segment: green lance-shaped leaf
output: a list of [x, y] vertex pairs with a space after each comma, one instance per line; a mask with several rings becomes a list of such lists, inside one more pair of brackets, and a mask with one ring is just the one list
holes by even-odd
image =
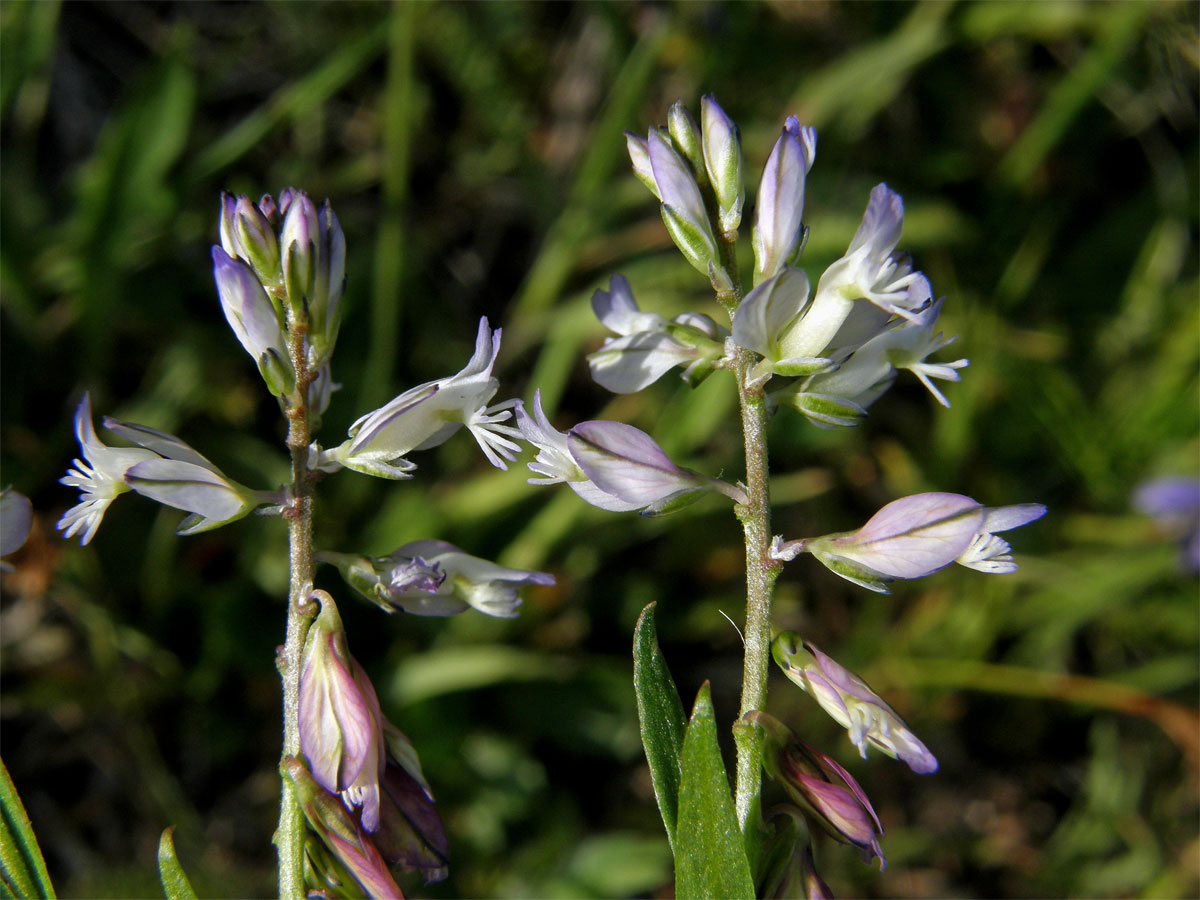
[[0, 896], [18, 898], [22, 900], [37, 898], [55, 899], [56, 895], [47, 873], [43, 857], [30, 821], [6, 767], [0, 759]]
[[658, 644], [654, 619], [655, 603], [650, 603], [643, 611], [636, 626], [634, 638], [634, 682], [642, 739], [650, 769], [652, 783], [671, 847], [675, 852], [681, 775], [681, 760], [686, 724], [686, 716], [676, 688]]
[[163, 830], [160, 840], [158, 855], [160, 878], [166, 900], [196, 900], [197, 896], [178, 860], [173, 841], [174, 825]]
[[676, 857], [676, 896], [682, 900], [697, 898], [753, 898], [755, 893], [742, 835], [737, 823], [729, 785], [719, 748], [709, 685], [706, 681], [699, 691], [685, 737], [682, 755], [682, 776], [679, 801], [679, 827]]

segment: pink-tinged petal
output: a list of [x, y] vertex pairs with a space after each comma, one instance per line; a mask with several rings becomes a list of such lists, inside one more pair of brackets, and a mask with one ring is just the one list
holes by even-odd
[[922, 577], [950, 564], [967, 548], [983, 522], [983, 507], [969, 498], [958, 494], [928, 493], [903, 498], [885, 506], [857, 532], [833, 539], [827, 548], [832, 552], [862, 563], [885, 575], [902, 578]]

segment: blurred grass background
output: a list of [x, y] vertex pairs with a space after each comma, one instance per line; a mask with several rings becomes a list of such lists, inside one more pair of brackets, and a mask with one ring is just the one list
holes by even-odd
[[[1198, 591], [1168, 534], [1130, 508], [1134, 487], [1154, 475], [1198, 473], [1197, 6], [1167, 3], [78, 3], [7, 1], [0, 7], [2, 479], [34, 500], [36, 530], [2, 582], [2, 754], [27, 805], [62, 897], [158, 896], [153, 850], [168, 823], [195, 884], [211, 897], [272, 894], [278, 719], [274, 648], [282, 639], [286, 536], [276, 522], [249, 520], [191, 539], [172, 536], [180, 515], [134, 497], [118, 501], [89, 549], [61, 542], [52, 525], [74, 496], [56, 482], [76, 452], [70, 416], [84, 388], [101, 412], [175, 431], [239, 479], [264, 488], [284, 479], [283, 430], [274, 404], [221, 319], [208, 267], [220, 189], [256, 195], [295, 185], [334, 202], [348, 239], [348, 310], [333, 368], [340, 383], [322, 435], [333, 444], [352, 420], [412, 384], [456, 372], [468, 357], [478, 315], [504, 327], [501, 397], [541, 393], [558, 424], [612, 417], [646, 428], [682, 463], [711, 474], [741, 471], [726, 375], [690, 391], [669, 376], [639, 395], [613, 398], [590, 382], [582, 356], [603, 339], [587, 300], [614, 270], [628, 275], [644, 308], [716, 312], [704, 284], [671, 248], [650, 195], [629, 175], [621, 133], [664, 121], [668, 103], [713, 92], [743, 129], [750, 192], [786, 113], [820, 129], [819, 155], [808, 185], [806, 266], [813, 278], [846, 247], [873, 184], [884, 179], [907, 200], [904, 241], [947, 302], [943, 324], [972, 363], [947, 412], [903, 380], [859, 430], [816, 431], [785, 411], [771, 425], [778, 531], [793, 537], [855, 527], [887, 500], [924, 489], [963, 492], [989, 504], [1045, 501], [1051, 515], [1014, 536], [1023, 569], [1006, 579], [950, 570], [885, 596], [868, 595], [802, 559], [780, 579], [776, 617], [863, 674], [902, 712], [943, 763], [924, 779], [885, 759], [859, 760], [841, 732], [781, 677], [774, 683], [770, 709], [847, 765], [871, 795], [887, 829], [888, 870], [880, 876], [841, 847], [818, 846], [819, 867], [839, 896], [1197, 896]], [[415, 538], [442, 538], [503, 562], [555, 572], [559, 586], [531, 592], [519, 620], [382, 618], [323, 573], [388, 714], [416, 743], [453, 840], [451, 878], [417, 897], [669, 897], [670, 863], [639, 745], [628, 648], [638, 611], [657, 599], [659, 632], [686, 703], [711, 678], [719, 718], [736, 716], [741, 644], [719, 612], [742, 618], [740, 530], [719, 499], [658, 521], [600, 513], [566, 491], [526, 486], [524, 469], [494, 472], [464, 435], [421, 457], [417, 480], [394, 485], [342, 474], [318, 489], [319, 546], [382, 553]]]

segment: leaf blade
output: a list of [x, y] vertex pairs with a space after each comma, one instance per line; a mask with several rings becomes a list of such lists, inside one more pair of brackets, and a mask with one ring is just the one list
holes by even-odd
[[679, 843], [676, 858], [676, 896], [682, 900], [694, 898], [753, 898], [755, 893], [742, 835], [738, 825], [729, 785], [719, 747], [709, 685], [706, 681], [699, 691], [684, 739], [679, 807], [679, 821], [687, 824], [678, 833]]
[[682, 753], [686, 728], [686, 716], [676, 688], [658, 644], [654, 619], [655, 602], [645, 607], [637, 623], [634, 636], [634, 683], [642, 741], [649, 765], [653, 787], [672, 851], [676, 849], [676, 841]]
[[6, 767], [0, 759], [0, 845], [0, 878], [5, 888], [17, 897], [41, 897], [53, 900], [56, 896], [45, 866], [44, 860], [30, 821]]
[[197, 896], [178, 860], [173, 841], [174, 826], [169, 826], [162, 832], [158, 853], [158, 860], [161, 882], [166, 900], [197, 900]]

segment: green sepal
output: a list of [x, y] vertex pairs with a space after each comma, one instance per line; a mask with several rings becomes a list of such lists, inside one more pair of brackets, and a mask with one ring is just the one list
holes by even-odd
[[644, 517], [655, 517], [670, 514], [693, 504], [703, 496], [706, 488], [702, 486], [691, 488], [686, 488], [653, 502], [639, 513]]
[[852, 401], [831, 395], [807, 392], [800, 392], [795, 395], [791, 402], [794, 408], [815, 424], [831, 427], [841, 426], [848, 427], [856, 426], [867, 414], [865, 409]]
[[890, 590], [887, 585], [894, 580], [866, 566], [820, 548], [814, 540], [814, 546], [810, 546], [809, 551], [825, 566], [843, 578], [875, 592], [887, 594]]
[[686, 726], [686, 716], [676, 688], [658, 644], [654, 619], [655, 603], [650, 603], [642, 612], [635, 629], [633, 650], [634, 660], [634, 684], [642, 740], [649, 766], [652, 784], [670, 844], [674, 853], [676, 843], [682, 751]]
[[257, 361], [258, 369], [271, 394], [277, 397], [285, 397], [291, 395], [296, 389], [295, 375], [290, 361], [282, 356], [274, 348], [269, 348], [262, 353]]
[[699, 127], [681, 100], [677, 100], [668, 110], [668, 131], [680, 156], [688, 162], [698, 186], [703, 191], [710, 184], [702, 148], [702, 139]]
[[690, 265], [706, 277], [710, 276], [709, 264], [713, 263], [719, 267], [714, 239], [708, 229], [686, 220], [668, 204], [662, 204], [661, 209], [663, 221], [674, 242]]
[[754, 886], [719, 747], [709, 685], [706, 681], [699, 691], [684, 739], [678, 819], [688, 827], [679, 830], [676, 860], [676, 896], [682, 900], [697, 898], [754, 898]]
[[776, 374], [788, 377], [800, 377], [809, 376], [831, 372], [839, 368], [839, 364], [830, 358], [813, 357], [782, 359], [771, 364], [771, 370]]
[[3, 896], [26, 900], [45, 898], [53, 900], [56, 896], [45, 866], [44, 860], [30, 821], [6, 767], [0, 759], [0, 885], [3, 889]]
[[174, 826], [169, 826], [162, 832], [158, 850], [158, 863], [161, 882], [166, 900], [197, 900], [197, 895], [181, 866], [177, 857], [173, 841]]

